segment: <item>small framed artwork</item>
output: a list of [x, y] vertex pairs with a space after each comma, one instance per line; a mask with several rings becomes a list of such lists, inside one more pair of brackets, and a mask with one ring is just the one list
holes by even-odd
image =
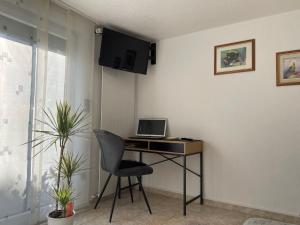
[[299, 50], [280, 52], [276, 53], [276, 80], [277, 86], [292, 85], [300, 85], [300, 48]]
[[243, 72], [250, 71], [255, 71], [255, 39], [250, 39], [252, 40], [247, 40], [243, 41], [220, 45], [214, 47], [214, 74], [217, 75]]

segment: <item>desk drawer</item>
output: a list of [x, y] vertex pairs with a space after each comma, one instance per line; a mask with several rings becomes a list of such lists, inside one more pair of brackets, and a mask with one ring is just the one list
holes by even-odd
[[184, 153], [184, 144], [182, 143], [172, 143], [156, 142], [150, 142], [149, 150], [154, 150], [168, 152]]

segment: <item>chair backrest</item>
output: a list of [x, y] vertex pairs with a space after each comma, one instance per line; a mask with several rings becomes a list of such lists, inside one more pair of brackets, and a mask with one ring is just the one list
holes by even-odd
[[101, 150], [101, 165], [102, 169], [108, 172], [113, 174], [119, 170], [120, 163], [122, 159], [124, 151], [124, 142], [122, 138], [108, 131], [104, 130], [94, 130], [94, 132], [99, 143]]

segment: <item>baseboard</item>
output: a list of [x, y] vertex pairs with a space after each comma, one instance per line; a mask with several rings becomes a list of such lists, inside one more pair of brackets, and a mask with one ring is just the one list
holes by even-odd
[[[283, 222], [296, 224], [300, 224], [300, 217], [292, 216], [269, 211], [251, 208], [232, 204], [223, 202], [216, 201], [214, 200], [204, 199], [204, 205], [221, 208], [229, 210], [231, 210], [243, 213], [248, 215], [252, 217], [259, 217], [264, 218], [281, 221]], [[145, 187], [145, 191], [153, 193], [163, 195], [168, 197], [177, 198], [182, 198], [182, 194], [172, 192], [151, 187]], [[190, 198], [193, 196], [188, 196], [186, 197]], [[198, 204], [196, 203], [190, 203], [193, 204]]]

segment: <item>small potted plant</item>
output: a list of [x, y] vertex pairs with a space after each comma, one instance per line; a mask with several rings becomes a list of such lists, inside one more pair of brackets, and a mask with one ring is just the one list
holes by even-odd
[[73, 136], [85, 132], [87, 128], [88, 124], [82, 124], [86, 119], [86, 114], [78, 109], [72, 112], [71, 106], [66, 102], [61, 102], [56, 104], [56, 116], [49, 110], [43, 110], [45, 120], [38, 120], [45, 128], [41, 130], [33, 130], [37, 134], [35, 139], [28, 143], [33, 143], [33, 148], [40, 146], [41, 148], [40, 152], [45, 151], [54, 146], [59, 149], [59, 157], [56, 167], [57, 173], [55, 176], [55, 186], [53, 186], [53, 192], [52, 196], [55, 200], [55, 208], [48, 216], [48, 225], [72, 225], [74, 218], [74, 203], [73, 205], [74, 195], [72, 185], [72, 176], [81, 170], [81, 165], [83, 161], [81, 156], [72, 153], [67, 151], [66, 146]]
[[72, 204], [73, 198], [73, 194], [72, 189], [68, 186], [64, 185], [59, 188], [60, 189], [53, 188], [53, 193], [54, 191], [53, 198], [58, 202], [61, 207], [58, 211], [54, 211], [50, 212], [47, 218], [48, 220], [48, 225], [71, 225], [73, 224], [74, 216], [73, 205], [71, 209], [68, 208], [68, 205]]

